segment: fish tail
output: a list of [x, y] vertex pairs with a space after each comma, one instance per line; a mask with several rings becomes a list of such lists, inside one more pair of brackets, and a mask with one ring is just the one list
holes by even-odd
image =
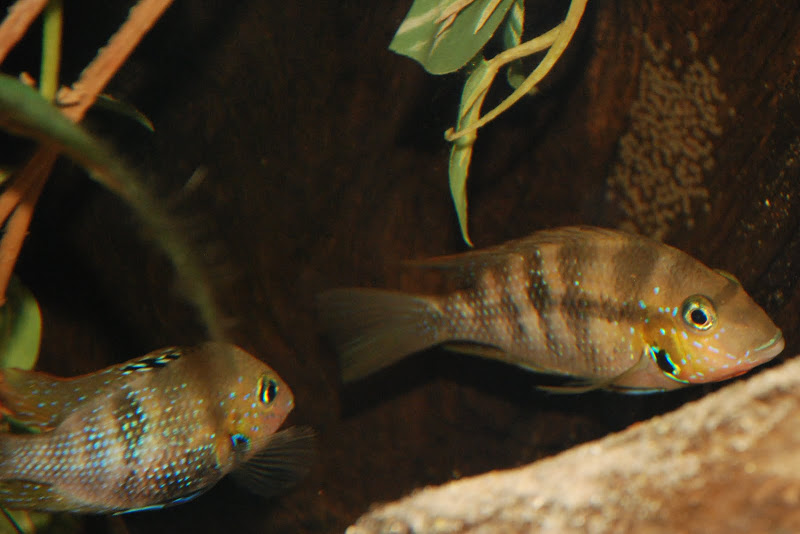
[[335, 289], [322, 293], [318, 298], [321, 319], [326, 330], [339, 352], [342, 377], [345, 382], [353, 381], [362, 378], [396, 362], [408, 355], [425, 349], [444, 341], [441, 312], [435, 297], [418, 296], [383, 290], [353, 288], [349, 289]]

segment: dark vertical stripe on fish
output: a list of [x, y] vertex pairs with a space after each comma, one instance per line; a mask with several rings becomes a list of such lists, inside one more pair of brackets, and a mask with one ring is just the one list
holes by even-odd
[[539, 248], [534, 248], [531, 254], [528, 258], [526, 269], [529, 280], [528, 297], [538, 315], [539, 329], [545, 336], [547, 347], [552, 353], [558, 354], [558, 341], [554, 335], [552, 321], [550, 316], [553, 306], [553, 301], [550, 288], [543, 271], [543, 259]]
[[504, 293], [503, 300], [507, 310], [514, 322], [516, 335], [515, 340], [519, 343], [527, 344], [532, 338], [528, 329], [530, 325], [528, 323], [529, 317], [526, 316], [517, 299], [518, 295], [513, 294], [519, 290], [520, 284], [528, 275], [525, 271], [525, 260], [523, 256], [512, 254], [504, 270], [505, 278], [503, 286]]
[[660, 254], [657, 248], [646, 242], [628, 237], [625, 244], [613, 255], [610, 267], [615, 270], [616, 276], [615, 290], [614, 294], [619, 301], [637, 302], [641, 297], [641, 290], [648, 287], [650, 279], [660, 258]]
[[593, 349], [592, 336], [590, 320], [590, 307], [584, 287], [584, 274], [593, 272], [598, 252], [596, 248], [585, 241], [574, 241], [566, 244], [559, 249], [558, 256], [559, 273], [565, 286], [565, 293], [561, 308], [562, 316], [574, 340], [576, 354], [583, 354], [593, 369], [597, 369], [596, 353]]
[[118, 431], [123, 440], [123, 457], [126, 464], [137, 464], [139, 451], [142, 445], [142, 441], [148, 430], [147, 417], [140, 403], [136, 397], [134, 391], [129, 391], [126, 395], [115, 408], [114, 413], [114, 419], [119, 425]]

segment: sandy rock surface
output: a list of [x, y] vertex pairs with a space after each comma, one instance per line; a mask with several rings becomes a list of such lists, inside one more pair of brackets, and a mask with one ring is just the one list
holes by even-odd
[[668, 414], [522, 468], [493, 472], [421, 490], [402, 500], [374, 508], [348, 529], [347, 534], [406, 533], [626, 532], [728, 532], [799, 532], [800, 528], [800, 378], [800, 359], [794, 359], [779, 367], [719, 391]]

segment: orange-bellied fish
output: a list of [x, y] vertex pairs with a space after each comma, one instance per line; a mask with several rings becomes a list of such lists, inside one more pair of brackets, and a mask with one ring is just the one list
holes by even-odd
[[731, 274], [709, 268], [679, 250], [643, 236], [592, 227], [568, 227], [538, 232], [493, 248], [478, 250], [417, 263], [453, 274], [462, 282], [462, 288], [445, 295], [414, 295], [382, 290], [356, 288], [331, 290], [320, 295], [321, 319], [340, 353], [343, 380], [359, 379], [410, 354], [438, 344], [519, 365], [538, 372], [571, 376], [578, 380], [567, 391], [579, 391], [602, 387], [632, 392], [658, 391], [734, 377], [776, 356], [784, 347], [782, 333]]
[[292, 428], [276, 432], [293, 407], [292, 391], [271, 368], [235, 345], [208, 343], [192, 348], [166, 348], [94, 373], [67, 380], [37, 372], [8, 369], [0, 370], [0, 402], [10, 421], [23, 424], [37, 433], [0, 433], [0, 504], [6, 508], [91, 513], [124, 512], [158, 508], [184, 502], [205, 491], [230, 472], [251, 489], [266, 496], [297, 480], [306, 470], [313, 447], [313, 432], [307, 428]]

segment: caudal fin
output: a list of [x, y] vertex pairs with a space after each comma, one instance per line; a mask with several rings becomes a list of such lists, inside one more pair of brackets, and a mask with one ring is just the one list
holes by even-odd
[[345, 382], [356, 380], [392, 364], [406, 356], [442, 342], [441, 314], [433, 297], [414, 296], [397, 292], [369, 289], [351, 288], [332, 290], [322, 293], [318, 298], [321, 319], [328, 334], [339, 352], [342, 377]]

